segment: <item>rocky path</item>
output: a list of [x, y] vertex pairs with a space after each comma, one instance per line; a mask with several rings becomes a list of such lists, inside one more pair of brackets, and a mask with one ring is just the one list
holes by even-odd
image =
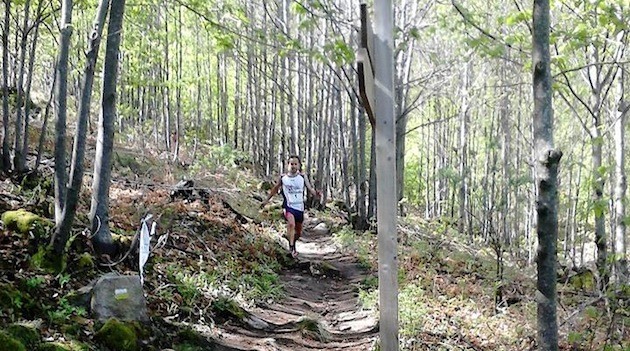
[[250, 314], [243, 323], [227, 323], [213, 327], [212, 336], [216, 350], [257, 350], [261, 351], [294, 350], [321, 350], [368, 351], [372, 349], [378, 333], [378, 324], [373, 312], [362, 310], [358, 298], [358, 285], [368, 273], [361, 269], [353, 256], [349, 253], [342, 253], [337, 250], [328, 231], [316, 228], [306, 229], [297, 247], [299, 255], [294, 265], [282, 272], [281, 278], [286, 294], [284, 299], [268, 304], [262, 304], [248, 310]]

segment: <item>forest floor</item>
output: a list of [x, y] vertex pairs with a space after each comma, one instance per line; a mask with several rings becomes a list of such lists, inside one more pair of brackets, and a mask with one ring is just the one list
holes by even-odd
[[[356, 232], [348, 226], [346, 215], [331, 202], [322, 210], [308, 210], [303, 237], [298, 244], [299, 256], [295, 260], [288, 254], [284, 228], [277, 205], [262, 211], [258, 207], [266, 192], [254, 169], [230, 151], [211, 149], [200, 154], [220, 156], [186, 168], [171, 165], [158, 156], [122, 150], [116, 152], [110, 194], [110, 228], [122, 251], [119, 257], [96, 257], [87, 233], [91, 177], [87, 174], [67, 259], [68, 265], [62, 272], [51, 272], [34, 266], [32, 258], [47, 240], [0, 227], [0, 330], [11, 331], [14, 324], [29, 324], [36, 329], [39, 338], [28, 347], [34, 350], [74, 350], [168, 350], [185, 351], [208, 350], [377, 350], [378, 333], [378, 293], [376, 236], [373, 231]], [[484, 243], [463, 241], [447, 220], [427, 221], [411, 215], [399, 222], [399, 308], [401, 350], [536, 350], [535, 270], [522, 264], [520, 257], [504, 253], [505, 271], [500, 280], [496, 274], [496, 253]], [[137, 235], [142, 221], [150, 213], [157, 226], [145, 272], [144, 290], [150, 319], [148, 325], [137, 326], [133, 343], [118, 347], [99, 336], [103, 323], [94, 320], [89, 307], [77, 303], [71, 296], [104, 274], [138, 275]], [[630, 350], [630, 315], [624, 299], [606, 299], [583, 280], [578, 287], [566, 280], [559, 285], [560, 344], [562, 350]], [[22, 208], [52, 220], [52, 174], [45, 161], [38, 177], [28, 185], [4, 178], [0, 184], [0, 211]], [[194, 187], [177, 192], [173, 185], [181, 179], [194, 179]], [[3, 346], [0, 339], [0, 350], [14, 350]]]
[[263, 302], [248, 310], [247, 323], [238, 325], [227, 323], [217, 326], [212, 336], [216, 343], [230, 350], [336, 350], [361, 351], [373, 349], [378, 328], [378, 324], [373, 311], [363, 310], [359, 298], [358, 285], [370, 274], [360, 267], [356, 258], [352, 254], [339, 252], [339, 248], [332, 242], [330, 233], [326, 230], [313, 230], [314, 219], [306, 223], [307, 229], [298, 244], [299, 257], [279, 272], [280, 282], [284, 289], [284, 296], [277, 301]]

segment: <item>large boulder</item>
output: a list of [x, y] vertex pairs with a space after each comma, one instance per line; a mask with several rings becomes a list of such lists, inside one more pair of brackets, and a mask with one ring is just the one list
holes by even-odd
[[105, 321], [112, 317], [124, 321], [133, 321], [148, 322], [149, 320], [145, 298], [139, 276], [135, 275], [131, 276], [125, 276], [110, 274], [106, 274], [97, 280], [93, 288], [90, 306], [93, 317], [99, 321]]

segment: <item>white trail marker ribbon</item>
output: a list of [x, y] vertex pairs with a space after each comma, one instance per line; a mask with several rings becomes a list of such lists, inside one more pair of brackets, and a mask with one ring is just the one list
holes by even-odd
[[150, 232], [147, 223], [153, 216], [149, 213], [142, 221], [140, 237], [139, 246], [139, 262], [140, 280], [142, 285], [144, 281], [144, 272], [143, 268], [148, 259], [150, 252], [150, 241], [152, 236], [155, 235], [156, 227], [156, 223], [152, 222]]

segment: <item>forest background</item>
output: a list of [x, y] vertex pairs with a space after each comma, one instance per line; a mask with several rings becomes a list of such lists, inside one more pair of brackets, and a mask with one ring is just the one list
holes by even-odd
[[[118, 52], [108, 60], [106, 51], [92, 51], [100, 31], [111, 34], [100, 16], [103, 2], [86, 1], [64, 2], [4, 0], [3, 10], [3, 168], [18, 173], [37, 167], [40, 157], [28, 158], [30, 151], [40, 156], [44, 139], [36, 151], [27, 149], [34, 138], [62, 138], [75, 133], [74, 124], [84, 112], [85, 142], [96, 139], [98, 106], [85, 102], [85, 71], [96, 72], [94, 85], [107, 87], [107, 62], [116, 64], [110, 71], [118, 75], [116, 110], [110, 117], [114, 141], [191, 168], [211, 167], [198, 151], [205, 145], [217, 153], [236, 153], [267, 177], [281, 171], [288, 154], [300, 153], [317, 189], [326, 189], [325, 198], [341, 199], [356, 229], [367, 229], [375, 211], [373, 134], [358, 100], [355, 51], [358, 46], [358, 4], [348, 1], [171, 1], [126, 1]], [[426, 220], [441, 220], [472, 240], [490, 244], [498, 254], [525, 266], [534, 265], [536, 242], [534, 165], [532, 129], [531, 4], [527, 2], [411, 1], [394, 1], [396, 153], [399, 215], [419, 214]], [[627, 0], [551, 2], [551, 41], [555, 143], [563, 153], [559, 177], [559, 229], [558, 256], [561, 269], [592, 272], [600, 293], [607, 290], [610, 276], [616, 282], [627, 283], [626, 153], [627, 118], [628, 22], [630, 6]], [[65, 51], [67, 66], [67, 86], [63, 92], [55, 83]], [[57, 224], [62, 224], [63, 202], [55, 207]], [[9, 100], [20, 108], [13, 116], [8, 113]], [[47, 121], [54, 115], [57, 124], [54, 132]], [[67, 234], [57, 233], [62, 248]], [[94, 101], [104, 100], [95, 88]], [[58, 117], [67, 112], [70, 124]], [[102, 56], [90, 66], [94, 53]], [[102, 225], [103, 234], [107, 245], [107, 227]], [[79, 122], [75, 134], [81, 136]]]

